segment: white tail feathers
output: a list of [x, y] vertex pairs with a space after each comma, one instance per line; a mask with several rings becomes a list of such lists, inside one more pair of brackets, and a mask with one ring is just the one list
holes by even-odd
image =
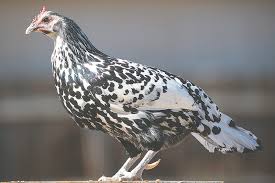
[[208, 151], [212, 153], [216, 151], [216, 150], [219, 146], [219, 145], [213, 142], [210, 138], [202, 136], [201, 134], [193, 132], [190, 133], [205, 147]]
[[[207, 122], [203, 122], [205, 126], [206, 124], [211, 130], [211, 132], [206, 136], [202, 135], [204, 134], [192, 132], [191, 134], [210, 152], [212, 152], [219, 151], [223, 153], [232, 152], [238, 152], [242, 153], [259, 150], [262, 148], [260, 141], [254, 134], [249, 131], [237, 126], [235, 126], [234, 122], [229, 117], [224, 114], [222, 114], [222, 119], [219, 123]], [[212, 129], [220, 129], [218, 130], [214, 130]]]

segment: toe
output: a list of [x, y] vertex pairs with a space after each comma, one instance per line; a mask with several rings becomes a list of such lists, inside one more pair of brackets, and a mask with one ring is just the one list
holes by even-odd
[[105, 176], [101, 176], [98, 180], [99, 181], [104, 181], [106, 177]]
[[133, 172], [126, 172], [121, 176], [119, 177], [119, 181], [142, 181], [142, 177], [132, 173]]
[[102, 176], [97, 180], [100, 181], [107, 181], [111, 178], [110, 177]]
[[99, 178], [98, 181], [105, 182], [119, 182], [122, 180], [118, 177], [109, 177], [103, 176]]

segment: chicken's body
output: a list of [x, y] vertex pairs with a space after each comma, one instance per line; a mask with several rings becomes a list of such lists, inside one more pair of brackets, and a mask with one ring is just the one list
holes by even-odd
[[[64, 106], [77, 124], [81, 127], [103, 131], [121, 142], [131, 157], [114, 177], [130, 180], [141, 177], [142, 172], [153, 156], [160, 150], [180, 142], [185, 136], [191, 133], [197, 139], [211, 152], [217, 151], [226, 152], [245, 152], [260, 149], [260, 145], [257, 137], [248, 131], [236, 126], [230, 117], [220, 112], [217, 106], [201, 88], [188, 81], [167, 72], [130, 61], [110, 57], [96, 49], [77, 25], [72, 20], [52, 12], [45, 12], [49, 15], [61, 17], [62, 26], [58, 27], [58, 33], [54, 34], [55, 46], [51, 59], [54, 79], [57, 92]], [[141, 162], [132, 172], [128, 172], [129, 166], [133, 164], [141, 152], [149, 151]]]

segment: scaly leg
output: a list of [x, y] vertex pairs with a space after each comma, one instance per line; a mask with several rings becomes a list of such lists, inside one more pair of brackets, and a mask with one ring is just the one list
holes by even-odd
[[142, 174], [145, 168], [146, 170], [147, 166], [152, 159], [158, 152], [159, 151], [155, 151], [149, 150], [144, 157], [136, 167], [130, 172], [130, 177], [128, 178], [135, 180], [142, 180]]
[[119, 178], [119, 177], [124, 175], [126, 171], [127, 173], [128, 171], [135, 162], [139, 159], [140, 155], [140, 154], [135, 157], [129, 158], [126, 161], [119, 170], [113, 177], [107, 177], [103, 176], [98, 179], [98, 181], [103, 181], [115, 179]]
[[[155, 151], [149, 150], [143, 158], [135, 168], [130, 172], [128, 171], [130, 167], [130, 165], [133, 165], [134, 163], [138, 158], [134, 159], [129, 158], [118, 172], [112, 177], [111, 178], [105, 177], [104, 176], [99, 179], [99, 181], [127, 181], [138, 180], [142, 180], [142, 174], [145, 168], [146, 169], [151, 169], [157, 166], [160, 160], [151, 164], [148, 163], [152, 160], [151, 159], [159, 152]], [[129, 168], [128, 169], [128, 170], [125, 169]]]
[[123, 176], [125, 172], [129, 171], [129, 170], [135, 162], [139, 159], [140, 155], [140, 154], [138, 155], [137, 156], [132, 158], [128, 158], [127, 160], [119, 170], [113, 177], [118, 177]]

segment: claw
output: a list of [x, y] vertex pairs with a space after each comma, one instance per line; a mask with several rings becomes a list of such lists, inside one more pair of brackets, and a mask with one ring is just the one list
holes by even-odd
[[152, 163], [146, 165], [145, 169], [148, 170], [149, 170], [153, 169], [159, 165], [161, 159], [158, 160]]

